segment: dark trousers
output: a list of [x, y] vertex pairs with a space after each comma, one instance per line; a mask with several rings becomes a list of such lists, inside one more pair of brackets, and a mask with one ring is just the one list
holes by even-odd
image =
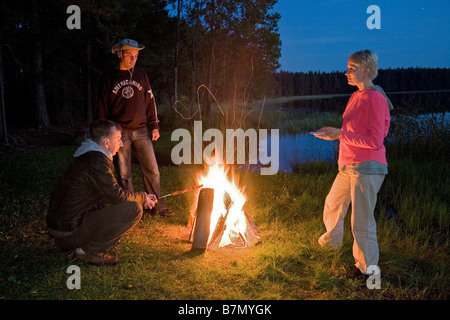
[[71, 249], [80, 248], [89, 253], [96, 254], [105, 252], [112, 248], [126, 232], [139, 222], [142, 216], [143, 210], [141, 203], [133, 201], [129, 201], [116, 205], [107, 207], [87, 214], [84, 218], [82, 226], [69, 236], [61, 238], [55, 238], [56, 245], [62, 249]]

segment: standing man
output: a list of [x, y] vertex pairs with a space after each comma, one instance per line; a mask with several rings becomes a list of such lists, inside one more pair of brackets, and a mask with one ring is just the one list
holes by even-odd
[[62, 249], [74, 249], [74, 257], [81, 261], [96, 265], [115, 265], [118, 259], [105, 253], [119, 241], [123, 234], [133, 227], [140, 219], [144, 209], [151, 209], [157, 201], [156, 196], [142, 192], [129, 192], [118, 185], [114, 176], [113, 157], [122, 145], [120, 126], [109, 120], [100, 120], [92, 125], [90, 129], [90, 138], [85, 140], [74, 154], [74, 159], [59, 179], [50, 200], [48, 213], [46, 219], [49, 234], [53, 237], [57, 246]]
[[[131, 168], [131, 150], [133, 145], [142, 171], [145, 188], [147, 192], [160, 197], [160, 175], [153, 147], [152, 140], [156, 142], [160, 138], [156, 105], [148, 77], [144, 71], [135, 67], [139, 52], [144, 46], [131, 39], [123, 39], [112, 47], [112, 53], [117, 55], [119, 59], [118, 66], [105, 74], [102, 79], [100, 86], [98, 109], [98, 119], [109, 119], [118, 123], [123, 129], [122, 136], [123, 146], [118, 153], [118, 162], [119, 182], [121, 186], [129, 191], [134, 192]], [[162, 216], [174, 216], [173, 212], [169, 211], [162, 201], [158, 201], [153, 210], [153, 214], [158, 214]], [[152, 139], [150, 139], [148, 129], [150, 129]]]

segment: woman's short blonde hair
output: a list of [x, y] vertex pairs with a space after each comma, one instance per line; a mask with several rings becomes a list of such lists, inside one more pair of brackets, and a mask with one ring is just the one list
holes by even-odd
[[375, 52], [374, 52], [370, 50], [361, 50], [350, 55], [349, 59], [354, 61], [355, 62], [360, 64], [364, 67], [370, 69], [370, 76], [372, 80], [376, 78], [378, 74], [378, 58]]

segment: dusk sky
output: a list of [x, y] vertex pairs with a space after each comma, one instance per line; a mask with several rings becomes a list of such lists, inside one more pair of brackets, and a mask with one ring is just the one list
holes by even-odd
[[[420, 67], [450, 67], [450, 0], [370, 0], [331, 0], [315, 1], [279, 0], [273, 10], [281, 14], [279, 29], [282, 45], [281, 70], [294, 72], [321, 71], [327, 72], [334, 71], [345, 71], [347, 63], [347, 59], [350, 54], [361, 49], [371, 49], [379, 55], [379, 68]], [[373, 13], [365, 13], [370, 5], [377, 5], [380, 9], [380, 21], [381, 29], [369, 29], [365, 23]]]

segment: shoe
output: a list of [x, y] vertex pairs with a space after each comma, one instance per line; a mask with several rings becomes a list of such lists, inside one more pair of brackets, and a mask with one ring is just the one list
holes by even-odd
[[103, 265], [112, 266], [117, 264], [118, 260], [116, 257], [105, 254], [106, 253], [94, 254], [88, 253], [82, 254], [75, 252], [74, 255], [75, 258], [83, 262], [85, 262], [89, 264], [98, 266]]
[[359, 268], [355, 267], [354, 268], [350, 273], [349, 272], [346, 276], [347, 279], [353, 279], [362, 280], [366, 281], [369, 277], [369, 275], [363, 274], [360, 270]]
[[143, 217], [148, 216], [152, 216], [154, 215], [154, 211], [151, 209], [143, 209]]
[[159, 215], [165, 217], [170, 217], [175, 216], [175, 213], [167, 209], [163, 209], [165, 210], [158, 212]]

